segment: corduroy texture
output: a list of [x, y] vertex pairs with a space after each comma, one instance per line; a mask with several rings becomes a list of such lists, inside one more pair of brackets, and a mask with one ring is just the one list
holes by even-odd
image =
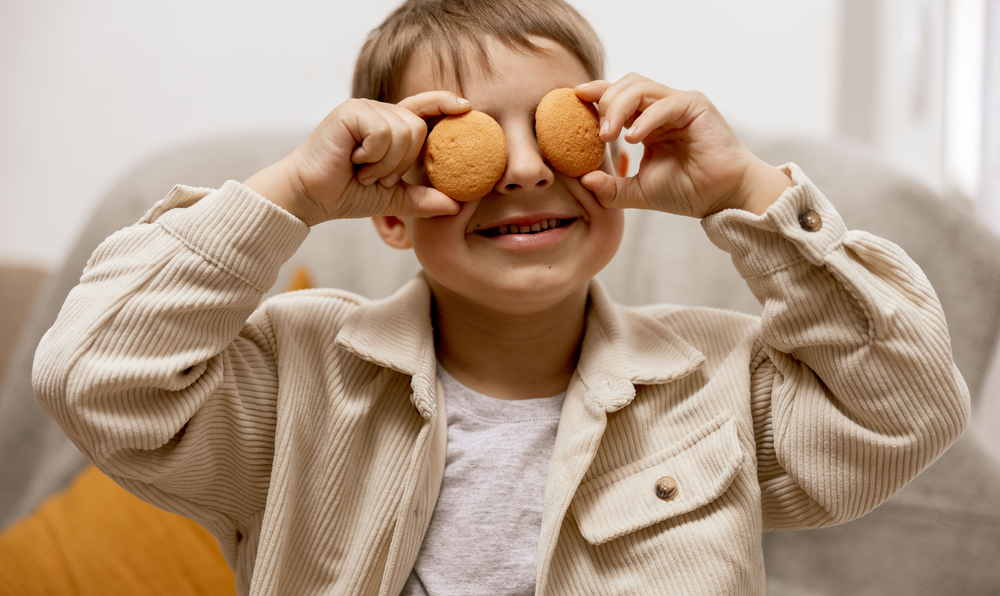
[[[844, 522], [871, 510], [937, 457], [961, 432], [968, 418], [968, 393], [951, 360], [947, 331], [935, 296], [919, 269], [889, 242], [844, 229], [836, 212], [794, 166], [788, 166], [796, 183], [763, 217], [727, 211], [703, 222], [712, 240], [732, 253], [736, 267], [765, 306], [763, 319], [710, 309], [620, 308], [594, 283], [578, 369], [567, 391], [546, 487], [536, 584], [539, 595], [669, 592], [673, 594], [763, 594], [761, 534], [764, 529], [820, 526]], [[310, 290], [279, 296], [251, 315], [265, 285], [306, 231], [254, 194], [231, 182], [217, 193], [182, 189], [138, 226], [118, 233], [102, 245], [37, 353], [34, 382], [41, 404], [105, 472], [144, 499], [196, 519], [217, 535], [243, 594], [397, 594], [411, 567], [435, 501], [444, 461], [443, 408], [435, 381], [430, 287], [419, 277], [387, 301], [370, 302], [337, 290]], [[665, 474], [678, 480], [675, 500], [658, 501], [654, 483]], [[824, 224], [817, 234], [803, 231], [797, 217], [807, 208], [819, 212]]]

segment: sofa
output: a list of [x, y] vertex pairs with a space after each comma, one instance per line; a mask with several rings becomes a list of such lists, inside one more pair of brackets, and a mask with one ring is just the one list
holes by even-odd
[[[1000, 594], [1000, 468], [968, 432], [953, 447], [908, 486], [864, 518], [832, 528], [765, 534], [767, 589], [770, 596]], [[10, 348], [10, 363], [0, 387], [0, 528], [26, 535], [26, 523], [73, 486], [78, 490], [88, 462], [38, 406], [30, 388], [32, 353], [96, 246], [111, 233], [136, 221], [176, 183], [217, 188], [227, 179], [242, 180], [293, 150], [306, 132], [221, 138], [182, 147], [139, 165], [105, 194], [67, 258], [39, 292], [20, 335]], [[768, 163], [797, 162], [839, 210], [849, 226], [881, 235], [901, 245], [926, 272], [943, 304], [952, 337], [954, 357], [973, 395], [973, 416], [982, 409], [984, 381], [1000, 336], [1000, 239], [977, 222], [968, 205], [940, 196], [887, 166], [861, 148], [844, 142], [786, 138], [746, 139], [747, 145]], [[662, 302], [705, 305], [759, 314], [761, 309], [724, 254], [709, 243], [697, 221], [657, 213], [628, 211], [625, 238], [618, 255], [600, 276], [613, 298], [627, 304]], [[348, 220], [319, 225], [283, 269], [273, 292], [304, 285], [339, 287], [374, 298], [388, 296], [419, 269], [413, 255], [383, 246], [368, 220]], [[101, 496], [74, 510], [72, 519], [93, 519], [114, 535], [109, 541], [127, 545], [131, 535], [149, 534], [141, 517], [116, 525], [110, 522], [121, 516], [112, 496]], [[138, 564], [124, 555], [88, 547], [71, 556], [83, 558], [73, 564], [98, 574]], [[51, 545], [53, 554], [18, 560], [21, 567], [31, 564], [36, 580], [72, 569], [62, 543]], [[61, 584], [72, 593], [119, 593], [109, 588], [89, 589], [80, 576]], [[161, 592], [177, 591], [169, 565], [159, 578]], [[88, 531], [72, 531], [59, 541], [72, 542]], [[0, 547], [0, 577], [6, 572]], [[24, 594], [46, 593], [22, 586]], [[140, 552], [126, 547], [120, 553]]]

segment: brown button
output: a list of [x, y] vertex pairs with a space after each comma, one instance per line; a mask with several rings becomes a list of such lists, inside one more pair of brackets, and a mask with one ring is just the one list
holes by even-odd
[[816, 232], [822, 227], [822, 221], [818, 213], [810, 209], [799, 215], [799, 220], [800, 226], [805, 230], [811, 232]]
[[655, 492], [657, 497], [664, 500], [670, 500], [676, 495], [678, 486], [676, 481], [671, 477], [665, 476], [657, 479], [655, 486]]

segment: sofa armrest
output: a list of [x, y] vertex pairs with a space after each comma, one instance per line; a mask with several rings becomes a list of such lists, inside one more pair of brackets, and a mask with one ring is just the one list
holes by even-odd
[[5, 376], [11, 358], [14, 353], [18, 337], [23, 328], [34, 301], [48, 274], [44, 267], [25, 264], [0, 263], [0, 387]]

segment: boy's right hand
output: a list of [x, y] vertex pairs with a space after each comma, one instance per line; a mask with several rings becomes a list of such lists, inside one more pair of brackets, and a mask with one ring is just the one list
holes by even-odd
[[332, 219], [360, 218], [378, 215], [429, 217], [456, 214], [460, 204], [433, 188], [406, 183], [402, 177], [419, 156], [427, 134], [426, 119], [447, 114], [460, 114], [470, 109], [470, 103], [447, 91], [434, 91], [408, 97], [396, 105], [360, 99], [350, 99], [334, 109], [293, 153], [251, 177], [244, 184], [294, 215], [310, 226]]

